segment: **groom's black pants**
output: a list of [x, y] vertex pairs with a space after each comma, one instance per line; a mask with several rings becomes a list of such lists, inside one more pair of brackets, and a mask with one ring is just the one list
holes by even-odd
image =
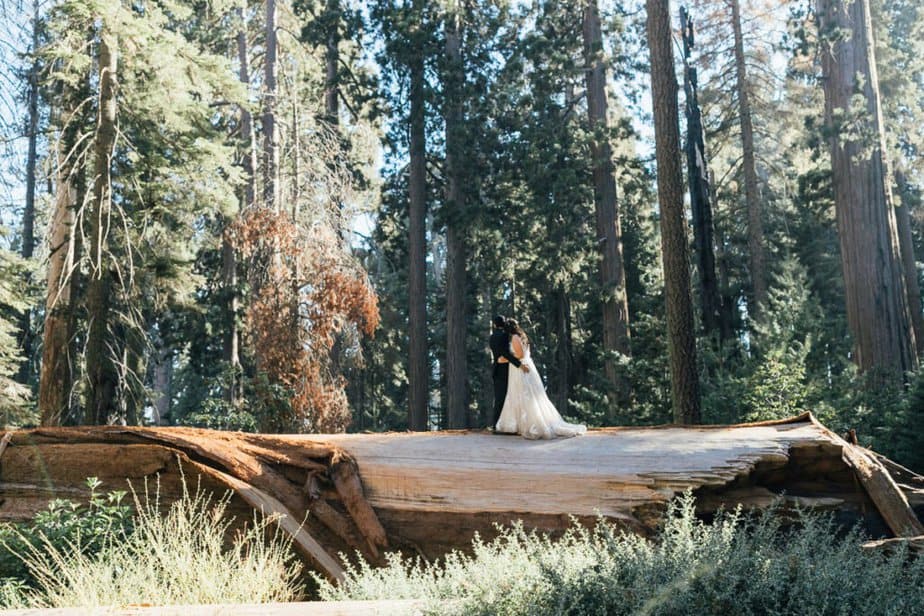
[[502, 411], [508, 388], [509, 363], [495, 363], [493, 371], [494, 395], [494, 401], [493, 416], [490, 426], [495, 427]]

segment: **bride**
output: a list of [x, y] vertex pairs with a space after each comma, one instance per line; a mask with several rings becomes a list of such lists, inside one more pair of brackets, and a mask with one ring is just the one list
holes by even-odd
[[511, 351], [521, 362], [531, 369], [527, 372], [516, 370], [510, 372], [507, 393], [501, 414], [495, 427], [495, 432], [504, 433], [517, 433], [528, 439], [547, 439], [580, 435], [587, 431], [585, 425], [566, 423], [547, 396], [542, 381], [530, 355], [529, 340], [517, 321], [511, 318], [506, 321], [506, 329], [511, 337]]

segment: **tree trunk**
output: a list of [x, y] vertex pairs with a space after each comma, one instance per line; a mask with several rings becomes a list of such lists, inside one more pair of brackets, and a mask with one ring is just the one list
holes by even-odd
[[173, 389], [173, 361], [169, 349], [158, 349], [156, 360], [153, 367], [153, 395], [152, 423], [156, 426], [163, 425], [170, 412]]
[[669, 11], [669, 0], [646, 0], [647, 14], [647, 34], [649, 47], [656, 148], [658, 195], [660, 210], [662, 259], [665, 283], [666, 312], [671, 371], [673, 414], [675, 423], [691, 424], [700, 422], [700, 401], [696, 357], [687, 238], [685, 226], [677, 100], [678, 88], [674, 71], [672, 34]]
[[[428, 382], [429, 378], [427, 341], [426, 272], [426, 217], [427, 213], [426, 190], [425, 104], [424, 95], [425, 80], [423, 51], [418, 46], [409, 62], [410, 76], [409, 216], [409, 337], [408, 395], [409, 411], [408, 424], [410, 430], [428, 430]], [[415, 13], [419, 16], [423, 8], [423, 0], [414, 0]]]
[[[27, 127], [26, 193], [23, 214], [21, 248], [21, 256], [25, 259], [31, 259], [34, 253], [35, 241], [34, 225], [35, 221], [35, 208], [38, 130], [39, 67], [37, 57], [33, 62], [29, 72], [27, 103], [28, 110]], [[28, 382], [31, 370], [33, 337], [31, 323], [31, 310], [26, 310], [20, 321], [20, 338], [19, 343], [24, 360], [20, 369], [19, 378], [21, 382]], [[34, 4], [34, 11], [32, 39], [32, 53], [37, 55], [39, 43], [39, 5], [37, 0]]]
[[445, 28], [445, 49], [448, 63], [444, 91], [446, 134], [446, 239], [447, 264], [446, 277], [446, 362], [447, 416], [449, 429], [472, 427], [468, 412], [467, 355], [466, 341], [467, 319], [466, 301], [468, 281], [466, 268], [465, 201], [462, 142], [465, 129], [462, 106], [464, 71], [461, 49], [460, 15], [453, 11], [447, 17]]
[[[253, 206], [256, 196], [256, 180], [257, 156], [252, 114], [248, 106], [242, 106], [240, 110], [241, 133], [240, 137], [243, 150], [242, 162], [245, 178], [243, 207], [248, 208]], [[237, 35], [237, 46], [239, 65], [239, 80], [249, 91], [250, 84], [247, 33], [243, 6], [236, 11], [240, 21], [240, 26]]]
[[583, 8], [583, 39], [589, 127], [592, 135], [591, 150], [593, 169], [597, 241], [601, 253], [600, 273], [603, 296], [603, 347], [606, 355], [605, 368], [607, 380], [616, 393], [617, 400], [608, 405], [611, 410], [615, 410], [617, 401], [626, 401], [630, 396], [628, 380], [620, 372], [614, 354], [631, 355], [629, 319], [622, 248], [621, 228], [617, 202], [617, 193], [608, 128], [605, 67], [600, 19], [596, 0], [587, 0]]
[[681, 8], [681, 28], [683, 32], [685, 109], [687, 124], [686, 157], [693, 227], [695, 253], [700, 286], [703, 330], [707, 337], [714, 338], [717, 334], [720, 341], [725, 339], [721, 326], [721, 303], [716, 272], [713, 230], [713, 219], [708, 165], [705, 150], [702, 120], [698, 99], [698, 86], [697, 69], [692, 65], [691, 53], [694, 42], [694, 27], [685, 8]]
[[328, 28], [325, 55], [326, 72], [325, 85], [325, 112], [328, 122], [335, 126], [339, 126], [339, 46], [340, 38], [339, 33], [340, 11], [340, 0], [327, 0]]
[[554, 394], [556, 408], [563, 414], [567, 413], [571, 382], [572, 348], [572, 338], [570, 304], [570, 299], [564, 288], [558, 287], [553, 294], [555, 316], [554, 320], [557, 337], [556, 356], [556, 390]]
[[73, 127], [64, 127], [56, 153], [56, 190], [49, 235], [49, 254], [46, 278], [47, 286], [43, 339], [43, 347], [38, 396], [38, 408], [43, 426], [60, 426], [68, 410], [68, 400], [73, 378], [68, 355], [72, 330], [68, 325], [75, 308], [71, 305], [73, 285], [69, 279], [75, 263], [77, 234], [73, 232], [77, 202], [76, 176], [79, 172], [75, 165], [71, 150], [74, 146], [75, 131]]
[[[921, 294], [914, 250], [911, 219], [909, 207], [909, 200], [903, 198], [900, 206], [896, 208], [896, 220], [901, 252], [904, 276], [907, 290], [909, 310], [911, 314], [911, 321], [916, 343], [916, 349], [919, 356], [924, 350], [924, 316], [922, 310]], [[905, 193], [908, 185], [903, 173], [896, 171], [896, 181], [900, 194]]]
[[743, 152], [742, 163], [745, 186], [745, 196], [748, 224], [747, 229], [750, 273], [751, 277], [753, 300], [748, 309], [753, 320], [760, 319], [767, 302], [767, 286], [762, 215], [762, 206], [759, 195], [754, 148], [753, 129], [742, 32], [739, 0], [730, 0], [732, 11], [732, 23], [734, 34], [734, 50], [740, 126]]
[[115, 395], [118, 383], [112, 355], [115, 351], [111, 348], [109, 332], [109, 318], [113, 277], [107, 249], [107, 235], [110, 223], [111, 207], [111, 162], [116, 135], [115, 124], [117, 109], [116, 94], [117, 80], [117, 38], [104, 29], [99, 42], [99, 114], [94, 147], [95, 160], [94, 183], [90, 216], [90, 275], [86, 301], [89, 326], [86, 349], [86, 367], [88, 379], [87, 399], [84, 420], [85, 424], [106, 424], [115, 413]]
[[[225, 292], [228, 323], [223, 343], [223, 358], [231, 371], [225, 395], [230, 404], [236, 405], [242, 396], [240, 353], [240, 333], [238, 323], [238, 313], [240, 309], [237, 272], [238, 265], [236, 251], [227, 230], [234, 220], [230, 219], [226, 223], [226, 230], [222, 238], [222, 278]], [[248, 107], [243, 105], [240, 109], [240, 130], [239, 141], [242, 154], [241, 159], [245, 182], [239, 200], [241, 212], [254, 205], [256, 189], [255, 170], [257, 164], [252, 115]], [[240, 22], [237, 37], [237, 47], [239, 66], [239, 80], [248, 91], [250, 86], [247, 32], [243, 5], [237, 9], [237, 15]]]
[[263, 193], [265, 207], [271, 208], [275, 211], [279, 209], [278, 172], [279, 162], [278, 139], [276, 123], [277, 83], [277, 9], [276, 0], [267, 0], [266, 5], [264, 78], [264, 98], [262, 124], [263, 132], [263, 153], [264, 157], [263, 178], [264, 182]]
[[[848, 5], [842, 0], [817, 0], [825, 99], [825, 117], [829, 135], [835, 204], [845, 284], [848, 322], [854, 338], [856, 363], [862, 372], [874, 372], [874, 378], [898, 379], [917, 366], [916, 345], [912, 327], [887, 163], [885, 159], [885, 144], [868, 0], [854, 0]], [[865, 97], [865, 106], [857, 118], [850, 108], [857, 93]]]

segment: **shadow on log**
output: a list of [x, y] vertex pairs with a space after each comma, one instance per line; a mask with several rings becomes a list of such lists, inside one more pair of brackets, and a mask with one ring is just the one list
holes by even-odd
[[845, 526], [860, 522], [874, 538], [924, 536], [924, 531], [912, 508], [924, 504], [924, 478], [830, 432], [808, 413], [787, 420], [731, 426], [612, 428], [593, 430], [579, 438], [541, 441], [469, 431], [414, 433], [313, 435], [260, 435], [181, 428], [76, 427], [8, 432], [0, 442], [0, 520], [26, 520], [55, 497], [81, 498], [86, 477], [97, 476], [108, 490], [157, 478], [165, 505], [182, 496], [182, 472], [210, 492], [234, 491], [228, 511], [242, 521], [251, 519], [253, 509], [276, 515], [308, 566], [336, 581], [344, 575], [340, 554], [360, 554], [372, 563], [381, 563], [385, 549], [396, 549], [433, 560], [454, 549], [468, 550], [476, 533], [488, 541], [497, 534], [496, 525], [521, 521], [525, 527], [558, 536], [575, 521], [591, 527], [599, 518], [644, 536], [656, 532], [669, 500], [689, 489], [696, 495], [698, 512], [707, 518], [720, 509], [808, 508], [831, 511]]

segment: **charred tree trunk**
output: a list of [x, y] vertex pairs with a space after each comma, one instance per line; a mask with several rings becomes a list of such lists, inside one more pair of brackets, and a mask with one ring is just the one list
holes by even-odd
[[[428, 426], [428, 383], [429, 379], [427, 341], [426, 272], [426, 218], [427, 214], [426, 189], [425, 100], [425, 80], [423, 50], [418, 46], [409, 62], [410, 76], [410, 87], [409, 206], [409, 336], [408, 395], [409, 411], [408, 424], [410, 430], [426, 430]], [[423, 0], [414, 0], [414, 9], [417, 16], [423, 11]]]
[[90, 215], [90, 255], [91, 263], [86, 302], [89, 327], [87, 338], [86, 365], [88, 381], [87, 398], [84, 422], [88, 424], [106, 424], [115, 411], [115, 399], [118, 383], [109, 336], [109, 327], [113, 274], [109, 262], [111, 257], [107, 249], [107, 236], [111, 214], [111, 165], [116, 133], [115, 125], [117, 110], [116, 92], [117, 84], [117, 39], [104, 28], [99, 45], [99, 113], [94, 148], [95, 161], [94, 182]]
[[748, 308], [753, 319], [760, 319], [767, 302], [767, 282], [762, 214], [762, 206], [759, 193], [754, 149], [753, 128], [745, 57], [744, 52], [739, 0], [730, 0], [732, 12], [732, 23], [734, 34], [734, 52], [736, 71], [736, 86], [738, 97], [739, 118], [742, 143], [742, 168], [745, 184], [745, 195], [748, 223], [747, 229], [749, 257], [749, 265], [752, 287], [752, 305]]
[[661, 218], [661, 241], [665, 286], [666, 310], [671, 371], [673, 414], [675, 423], [692, 424], [700, 422], [700, 398], [698, 381], [687, 238], [685, 226], [677, 98], [678, 90], [673, 61], [672, 34], [669, 11], [669, 0], [646, 0], [647, 14], [647, 35], [649, 47], [656, 148], [658, 193]]
[[[908, 199], [902, 199], [900, 206], [896, 208], [896, 220], [903, 266], [903, 271], [907, 289], [909, 309], [915, 338], [918, 355], [924, 352], [924, 314], [922, 314], [922, 302], [913, 242], [912, 226]], [[902, 172], [896, 170], [896, 183], [900, 194], [907, 193], [908, 183]]]
[[[825, 117], [829, 135], [836, 214], [844, 275], [848, 322], [854, 338], [857, 366], [864, 372], [874, 372], [874, 378], [899, 379], [917, 366], [916, 344], [911, 321], [885, 150], [885, 142], [868, 0], [817, 0], [825, 99]], [[865, 106], [859, 114], [852, 113], [851, 100], [858, 94], [865, 98]]]
[[264, 206], [278, 212], [279, 202], [278, 178], [279, 158], [278, 138], [276, 122], [277, 87], [277, 9], [276, 0], [267, 0], [266, 5], [263, 113], [262, 119], [263, 137], [263, 188]]
[[702, 327], [707, 337], [718, 336], [720, 341], [725, 339], [721, 326], [721, 303], [716, 272], [713, 230], [713, 219], [708, 165], [705, 151], [703, 127], [698, 98], [698, 81], [696, 68], [692, 65], [691, 54], [694, 43], [694, 26], [685, 8], [681, 8], [681, 26], [683, 35], [685, 108], [687, 126], [686, 157], [693, 226], [694, 242], [702, 305]]
[[446, 167], [446, 244], [447, 258], [446, 281], [446, 409], [449, 428], [472, 427], [468, 412], [467, 357], [466, 339], [467, 321], [466, 299], [468, 282], [466, 267], [466, 242], [464, 230], [465, 199], [462, 143], [465, 128], [462, 107], [464, 71], [461, 49], [461, 15], [452, 12], [447, 18], [445, 29], [445, 50], [448, 67], [445, 79]]
[[[603, 295], [603, 345], [606, 356], [605, 368], [607, 380], [616, 393], [618, 401], [626, 401], [630, 396], [628, 380], [620, 372], [614, 354], [631, 355], [629, 320], [621, 231], [611, 147], [609, 142], [606, 89], [606, 76], [600, 19], [596, 0], [588, 0], [583, 6], [583, 39], [589, 127], [592, 134], [591, 150], [593, 165], [597, 242], [601, 253], [600, 272]], [[617, 404], [609, 404], [609, 409], [615, 409]]]

